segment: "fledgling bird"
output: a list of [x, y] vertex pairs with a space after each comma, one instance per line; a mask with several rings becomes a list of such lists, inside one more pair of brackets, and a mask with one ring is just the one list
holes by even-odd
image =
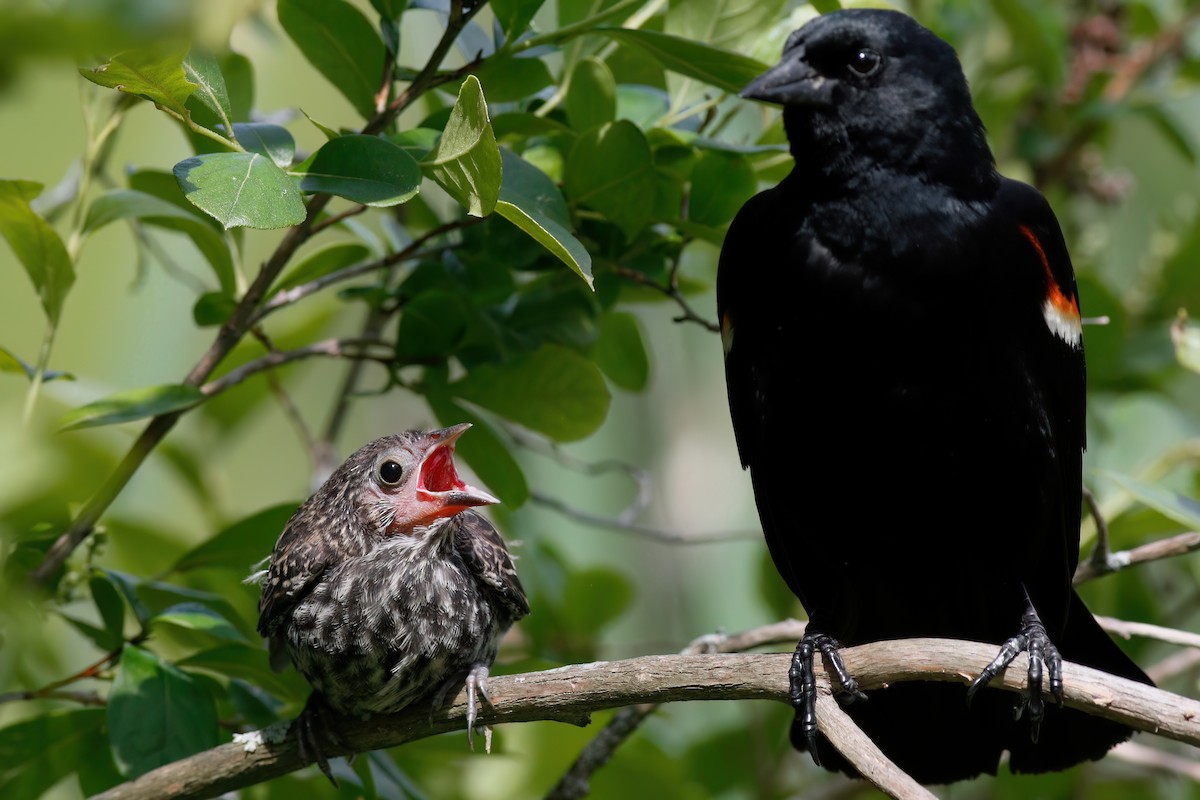
[[[795, 168], [781, 183], [748, 201], [730, 227], [720, 258], [717, 291], [732, 421], [743, 466], [748, 466], [765, 535], [774, 563], [811, 618], [791, 668], [794, 743], [829, 769], [854, 771], [815, 729], [814, 653], [823, 654], [838, 677], [849, 714], [897, 765], [923, 783], [945, 783], [995, 771], [1005, 749], [1013, 772], [1052, 772], [1101, 755], [1131, 734], [1130, 728], [1060, 706], [1064, 658], [1147, 684], [1150, 680], [1099, 627], [1071, 586], [1078, 555], [1085, 423], [1085, 371], [1081, 322], [1073, 270], [1057, 219], [1038, 190], [999, 175], [954, 49], [905, 14], [881, 10], [844, 10], [817, 18], [790, 35], [781, 62], [746, 87], [742, 96], [780, 104]], [[924, 635], [1003, 644], [998, 657], [971, 686], [910, 682], [863, 694], [838, 657], [839, 646]], [[984, 686], [1021, 650], [1030, 653], [1029, 693], [1017, 707], [1028, 719], [1015, 721], [1010, 696]], [[1057, 706], [1042, 701], [1043, 666]]]
[[469, 423], [434, 431], [410, 431], [377, 439], [352, 454], [290, 518], [274, 549], [262, 587], [258, 632], [267, 638], [272, 667], [280, 672], [290, 661], [315, 689], [298, 721], [302, 757], [315, 760], [332, 780], [321, 746], [321, 710], [326, 707], [356, 715], [393, 712], [465, 678], [468, 692], [468, 736], [475, 727], [478, 695], [487, 701], [487, 678], [504, 632], [531, 610], [503, 538], [488, 521], [470, 508], [498, 502], [493, 496], [460, 480], [453, 461], [454, 442], [470, 427]]

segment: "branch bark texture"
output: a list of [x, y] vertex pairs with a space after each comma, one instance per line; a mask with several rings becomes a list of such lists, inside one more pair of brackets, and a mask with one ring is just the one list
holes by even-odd
[[[770, 699], [787, 702], [789, 654], [712, 654], [702, 655], [649, 656], [619, 661], [574, 665], [546, 671], [492, 678], [490, 685], [494, 706], [480, 716], [488, 724], [548, 720], [587, 725], [591, 712], [637, 704], [697, 700]], [[104, 800], [141, 800], [151, 798], [209, 798], [282, 775], [303, 766], [291, 731], [279, 741], [259, 743], [251, 752], [244, 744], [228, 743], [158, 769], [99, 795]], [[1073, 664], [1064, 664], [1065, 705], [1200, 747], [1200, 702]], [[952, 640], [912, 639], [869, 644], [841, 650], [847, 667], [864, 689], [878, 689], [901, 680], [969, 681], [995, 655], [995, 645]], [[373, 717], [367, 720], [330, 717], [330, 729], [350, 749], [328, 748], [330, 756], [392, 747], [432, 735], [465, 727], [466, 695], [462, 692], [430, 718], [428, 705], [421, 703], [398, 714]], [[920, 787], [903, 783], [907, 776], [884, 775], [888, 767], [844, 714], [836, 713], [827, 678], [821, 674], [818, 689], [824, 698], [818, 720], [824, 734], [843, 747], [864, 748], [847, 754], [869, 775], [882, 770], [879, 780], [896, 797], [928, 797]], [[1022, 654], [992, 685], [1016, 692], [1024, 688], [1027, 660]]]

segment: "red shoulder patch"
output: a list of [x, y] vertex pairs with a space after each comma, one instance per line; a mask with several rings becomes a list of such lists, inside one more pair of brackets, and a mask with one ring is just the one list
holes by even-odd
[[1078, 346], [1082, 339], [1082, 327], [1078, 302], [1073, 290], [1068, 294], [1055, 278], [1050, 262], [1039, 239], [1030, 227], [1021, 224], [1018, 229], [1033, 247], [1044, 269], [1047, 285], [1047, 292], [1043, 307], [1043, 314], [1050, 330], [1061, 339], [1074, 346]]

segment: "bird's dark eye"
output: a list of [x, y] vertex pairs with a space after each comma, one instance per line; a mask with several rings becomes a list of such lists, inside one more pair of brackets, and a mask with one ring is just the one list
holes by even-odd
[[882, 62], [881, 56], [875, 51], [868, 48], [861, 48], [854, 52], [849, 61], [849, 68], [855, 73], [861, 76], [868, 76], [874, 74], [879, 68]]
[[379, 467], [378, 471], [379, 479], [386, 485], [393, 486], [399, 483], [403, 475], [403, 469], [400, 464], [392, 460], [389, 460], [382, 463]]

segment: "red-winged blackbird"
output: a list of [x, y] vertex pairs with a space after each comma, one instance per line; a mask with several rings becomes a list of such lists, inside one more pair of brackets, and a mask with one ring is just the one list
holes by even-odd
[[488, 671], [505, 630], [530, 610], [503, 538], [487, 520], [468, 508], [498, 502], [491, 494], [465, 484], [456, 473], [453, 458], [454, 442], [470, 425], [428, 432], [411, 431], [378, 439], [357, 450], [292, 516], [276, 544], [263, 585], [258, 631], [268, 639], [272, 666], [279, 672], [291, 662], [315, 688], [299, 721], [300, 748], [330, 774], [320, 746], [320, 710], [327, 705], [345, 714], [390, 713], [465, 677], [469, 694], [468, 732], [474, 729], [477, 692], [486, 700]]
[[[854, 772], [814, 728], [813, 651], [824, 653], [837, 672], [837, 647], [879, 640], [931, 636], [1006, 643], [996, 663], [970, 689], [955, 684], [905, 683], [868, 694], [869, 702], [855, 702], [847, 710], [893, 761], [923, 783], [949, 782], [996, 770], [1004, 749], [1014, 772], [1054, 771], [1102, 755], [1131, 729], [1041, 701], [1041, 665], [1061, 698], [1061, 659], [1150, 683], [1106, 635], [1071, 588], [1078, 558], [1086, 368], [1073, 270], [1056, 217], [1036, 189], [998, 174], [954, 49], [903, 13], [859, 9], [824, 15], [792, 33], [780, 63], [748, 86], [742, 96], [781, 104], [795, 167], [784, 181], [750, 200], [732, 223], [719, 262], [718, 303], [725, 351], [729, 402], [742, 464], [750, 471], [770, 556], [811, 617], [791, 676], [797, 715], [792, 740], [826, 767]], [[996, 689], [979, 690], [1020, 649], [1031, 653], [1031, 694], [1020, 703], [1029, 721], [1014, 722], [1012, 700]], [[851, 676], [843, 676], [841, 700], [865, 700]]]

